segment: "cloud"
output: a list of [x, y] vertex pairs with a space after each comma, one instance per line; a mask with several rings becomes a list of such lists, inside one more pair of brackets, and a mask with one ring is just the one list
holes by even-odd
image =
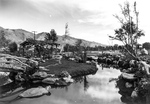
[[99, 14], [95, 14], [87, 16], [87, 17], [82, 19], [78, 19], [78, 22], [81, 23], [90, 23], [96, 25], [104, 25], [102, 26], [114, 25], [114, 22], [118, 21], [115, 19], [115, 16], [114, 18], [112, 14], [100, 13]]
[[99, 70], [94, 76], [90, 75], [92, 76], [88, 76], [91, 83], [92, 83], [90, 87], [87, 89], [86, 94], [91, 96], [92, 98], [96, 98], [106, 102], [110, 102], [112, 101], [119, 100], [119, 99], [121, 95], [118, 94], [118, 90], [115, 86], [115, 82], [109, 82], [109, 79], [112, 78], [117, 78], [121, 73], [120, 71], [112, 69], [105, 68], [104, 70], [100, 69]]
[[[64, 2], [56, 0], [54, 1], [52, 0], [48, 1], [44, 0], [47, 2], [42, 2], [41, 0], [37, 0], [40, 2], [34, 1], [34, 4], [33, 5], [40, 11], [41, 11], [46, 14], [50, 14], [56, 19], [60, 18], [63, 19], [65, 18], [66, 20], [69, 19], [74, 19], [80, 17], [82, 14], [82, 17], [85, 13], [80, 10], [82, 9], [78, 8], [78, 6], [72, 3], [68, 3], [70, 2], [66, 3], [67, 2], [63, 1]], [[87, 15], [87, 12], [86, 13]]]
[[109, 102], [116, 100], [120, 100], [119, 99], [121, 95], [120, 96], [117, 92], [119, 91], [114, 88], [116, 86], [107, 86], [109, 87], [105, 86], [105, 88], [102, 88], [102, 85], [101, 87], [97, 86], [93, 87], [90, 86], [87, 90], [86, 94], [90, 95], [92, 98], [97, 98], [101, 100], [103, 100]]
[[[18, 1], [20, 0], [0, 0], [0, 7], [6, 7], [6, 8], [12, 5], [15, 5], [17, 2]], [[21, 0], [21, 2], [22, 2], [22, 1]]]
[[50, 19], [52, 16], [53, 15], [49, 15]]
[[14, 19], [20, 19], [24, 20], [34, 18], [34, 19], [40, 16], [41, 12], [31, 4], [32, 3], [25, 0], [0, 0], [0, 12], [3, 16], [3, 17], [7, 18], [11, 17], [12, 21]]
[[86, 23], [86, 21], [81, 19], [78, 19], [77, 22], [82, 23]]
[[[64, 27], [66, 22], [68, 22], [69, 23], [70, 31], [72, 34], [72, 36], [76, 36], [79, 38], [84, 38], [90, 40], [94, 40], [94, 41], [107, 43], [108, 39], [107, 34], [113, 34], [113, 30], [119, 27], [120, 25], [118, 20], [114, 17], [113, 18], [113, 14], [119, 14], [120, 16], [120, 8], [118, 4], [123, 4], [125, 0], [69, 0], [71, 1], [65, 0], [0, 0], [0, 11], [1, 17], [0, 15], [1, 26], [5, 26], [7, 28], [21, 28], [29, 30], [45, 31], [49, 31], [52, 27], [58, 31], [58, 34], [63, 34], [64, 32]], [[149, 29], [150, 25], [148, 24], [147, 24], [149, 20], [149, 16], [146, 11], [148, 10], [149, 6], [148, 0], [143, 1], [137, 0], [137, 7], [140, 13], [139, 18], [139, 28], [140, 28], [144, 29], [146, 34], [150, 34], [149, 33]], [[130, 1], [133, 5], [134, 0], [130, 0]], [[148, 35], [147, 35], [146, 36], [147, 42], [149, 37]]]
[[54, 96], [53, 99], [50, 100], [50, 103], [55, 104], [72, 104], [72, 103], [66, 100], [67, 99], [59, 98]]

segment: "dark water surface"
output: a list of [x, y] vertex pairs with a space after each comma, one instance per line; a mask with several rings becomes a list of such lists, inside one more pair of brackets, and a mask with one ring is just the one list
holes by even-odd
[[[51, 94], [50, 96], [46, 95], [36, 98], [28, 98], [16, 99], [17, 96], [22, 92], [22, 88], [17, 89], [16, 91], [17, 92], [12, 95], [4, 98], [0, 98], [1, 101], [7, 101], [5, 102], [0, 102], [0, 104], [123, 104], [120, 99], [121, 95], [118, 93], [118, 89], [114, 86], [116, 85], [115, 81], [109, 82], [109, 79], [114, 78], [116, 78], [121, 74], [119, 70], [117, 70], [109, 68], [104, 68], [103, 71], [100, 67], [99, 69], [95, 75], [90, 75], [78, 78], [77, 78], [75, 82], [70, 85], [66, 87], [52, 88], [51, 90]], [[0, 90], [2, 90], [1, 88]]]

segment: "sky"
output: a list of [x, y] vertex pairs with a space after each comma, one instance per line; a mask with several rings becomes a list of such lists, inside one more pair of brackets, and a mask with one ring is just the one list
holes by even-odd
[[[98, 42], [107, 45], [120, 44], [120, 42], [110, 40], [108, 36], [110, 35], [114, 36], [114, 30], [120, 27], [120, 23], [113, 15], [117, 14], [117, 15], [121, 16], [121, 10], [119, 4], [123, 5], [126, 0], [0, 0], [0, 26], [4, 28], [15, 29], [23, 29], [31, 32], [33, 31], [37, 31], [37, 33], [44, 32], [50, 32], [51, 29], [55, 29], [57, 33], [57, 35], [64, 35], [65, 33], [65, 24], [68, 23], [69, 33], [70, 36], [87, 40], [92, 41]], [[149, 29], [150, 25], [150, 16], [148, 12], [149, 9], [150, 11], [150, 2], [149, 0], [129, 0], [132, 7], [133, 7], [134, 1], [138, 2], [137, 3], [137, 9], [139, 12], [139, 28], [143, 30], [145, 34], [145, 36], [140, 39], [138, 43], [150, 42], [150, 33]]]

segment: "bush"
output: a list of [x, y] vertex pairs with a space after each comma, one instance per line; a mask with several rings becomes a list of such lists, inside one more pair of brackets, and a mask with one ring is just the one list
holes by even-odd
[[9, 51], [12, 52], [16, 52], [18, 48], [17, 44], [14, 42], [12, 43], [10, 43], [9, 46]]

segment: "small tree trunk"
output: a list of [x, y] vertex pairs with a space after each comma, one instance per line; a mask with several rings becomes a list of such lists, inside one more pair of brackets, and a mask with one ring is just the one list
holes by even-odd
[[149, 90], [146, 96], [146, 104], [150, 104], [150, 92]]
[[84, 57], [83, 55], [84, 59], [83, 61], [84, 61], [85, 64], [87, 59], [87, 53], [85, 49], [84, 51]]

